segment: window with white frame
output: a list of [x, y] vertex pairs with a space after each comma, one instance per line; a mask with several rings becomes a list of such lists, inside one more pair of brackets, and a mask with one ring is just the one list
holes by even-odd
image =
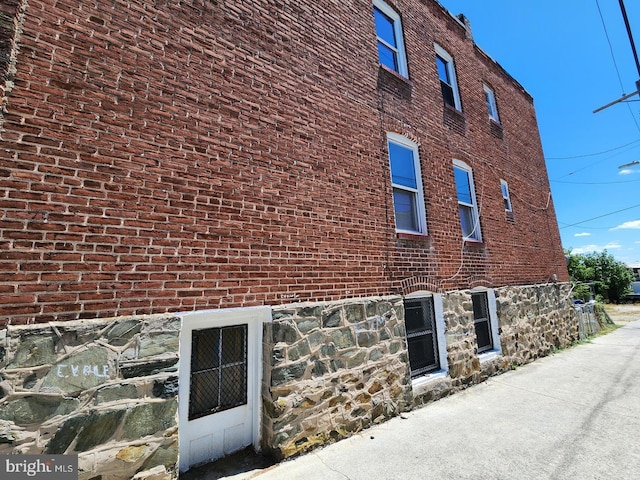
[[483, 85], [488, 112], [489, 118], [497, 123], [500, 123], [496, 101], [494, 90], [485, 84]]
[[458, 110], [462, 110], [455, 69], [453, 58], [441, 47], [435, 43], [436, 63], [438, 74], [440, 81], [442, 94], [444, 103]]
[[426, 234], [426, 226], [424, 210], [424, 201], [420, 165], [417, 144], [402, 136], [389, 133], [387, 138], [392, 184], [396, 231]]
[[406, 298], [404, 304], [405, 322], [411, 377], [414, 379], [437, 373], [446, 374], [448, 367], [446, 349], [446, 343], [444, 335], [444, 317], [442, 307], [442, 299], [440, 295], [414, 294]]
[[466, 164], [458, 160], [454, 160], [454, 174], [459, 210], [460, 221], [464, 240], [481, 241], [482, 239], [481, 235], [479, 217], [475, 192], [472, 169]]
[[478, 350], [478, 354], [485, 355], [490, 353], [497, 354], [501, 353], [500, 337], [496, 311], [496, 302], [494, 290], [483, 290], [481, 291], [472, 291], [471, 295], [473, 308], [474, 326]]
[[512, 208], [509, 191], [508, 183], [504, 180], [500, 180], [502, 196], [503, 198], [504, 207], [506, 212], [512, 212]]
[[399, 14], [392, 8], [381, 0], [374, 0], [373, 5], [379, 60], [380, 64], [384, 65], [394, 71], [405, 77], [408, 77], [408, 71], [403, 39], [402, 27]]

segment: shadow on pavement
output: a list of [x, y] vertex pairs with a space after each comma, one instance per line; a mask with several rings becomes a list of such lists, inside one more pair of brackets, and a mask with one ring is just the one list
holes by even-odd
[[265, 469], [273, 466], [277, 463], [268, 457], [255, 452], [251, 447], [249, 447], [236, 453], [223, 458], [215, 462], [192, 468], [187, 472], [179, 474], [179, 480], [215, 480], [223, 478], [228, 479], [248, 479], [258, 474]]

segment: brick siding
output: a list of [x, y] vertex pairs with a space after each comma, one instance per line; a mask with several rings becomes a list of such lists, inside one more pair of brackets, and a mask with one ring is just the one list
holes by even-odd
[[[391, 3], [403, 18], [410, 82], [378, 66], [371, 2], [362, 0], [338, 4], [327, 0], [291, 2], [252, 1], [123, 1], [30, 0], [19, 22], [21, 35], [14, 49], [16, 74], [0, 123], [0, 325], [254, 305], [403, 293], [406, 286], [443, 289], [526, 284], [568, 280], [532, 100], [522, 87], [474, 45], [464, 27], [433, 1], [401, 0]], [[427, 216], [428, 236], [398, 236], [395, 231], [385, 132], [396, 132], [419, 143]], [[451, 160], [460, 159], [473, 168], [484, 243], [463, 245]], [[447, 50], [455, 61], [464, 114], [444, 108], [435, 64], [434, 41]], [[482, 82], [495, 90], [502, 126], [498, 127], [488, 120]], [[514, 215], [505, 217], [499, 179], [509, 182]], [[0, 29], [3, 59], [12, 30]]]

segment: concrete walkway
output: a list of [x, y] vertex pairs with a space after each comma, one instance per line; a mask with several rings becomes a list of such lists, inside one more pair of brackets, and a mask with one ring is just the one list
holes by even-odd
[[[490, 379], [484, 383], [411, 412], [345, 440], [272, 467], [251, 469], [224, 477], [235, 480], [253, 478], [260, 480], [329, 480], [528, 479], [640, 479], [640, 321], [630, 323], [614, 332]], [[205, 479], [222, 477], [201, 476]]]

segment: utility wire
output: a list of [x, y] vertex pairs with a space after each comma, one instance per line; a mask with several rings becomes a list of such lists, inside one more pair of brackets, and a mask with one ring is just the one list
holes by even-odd
[[582, 158], [596, 156], [618, 150], [631, 145], [638, 143], [640, 143], [640, 139], [629, 143], [616, 147], [603, 151], [594, 153], [578, 155], [573, 156], [561, 157], [544, 157], [548, 160], [565, 160]]
[[639, 207], [640, 207], [640, 204], [638, 204], [633, 206], [625, 208], [612, 212], [595, 217], [575, 223], [562, 226], [562, 227], [559, 228], [562, 229], [579, 225], [598, 219], [602, 218], [618, 213]]
[[614, 53], [611, 41], [608, 33], [603, 15], [598, 0], [595, 0], [601, 20], [606, 38], [608, 43], [613, 62], [618, 78], [622, 92], [624, 93], [624, 88], [619, 69], [616, 62]]
[[576, 185], [605, 185], [618, 184], [635, 183], [640, 182], [640, 180], [615, 181], [611, 182], [573, 182], [557, 180], [550, 180], [550, 182], [555, 183], [569, 184]]

